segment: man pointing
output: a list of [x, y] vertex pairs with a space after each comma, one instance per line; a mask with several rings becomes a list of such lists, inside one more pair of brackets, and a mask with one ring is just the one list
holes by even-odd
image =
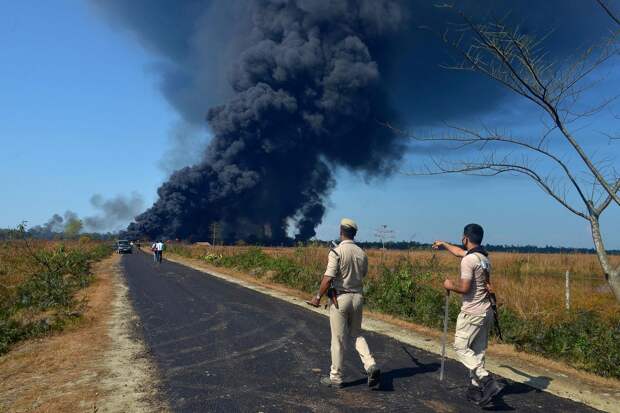
[[463, 295], [461, 311], [458, 316], [456, 327], [454, 346], [458, 358], [469, 370], [471, 383], [467, 391], [467, 399], [481, 406], [486, 406], [502, 390], [503, 385], [497, 382], [485, 368], [485, 355], [488, 344], [488, 337], [493, 324], [493, 315], [490, 298], [492, 288], [490, 279], [491, 267], [487, 252], [481, 245], [484, 233], [483, 228], [477, 224], [468, 224], [464, 229], [462, 239], [463, 248], [441, 241], [436, 241], [433, 245], [434, 249], [444, 248], [454, 255], [461, 258], [461, 272], [458, 283], [446, 278], [444, 282], [444, 289]]
[[321, 297], [330, 290], [336, 294], [335, 300], [338, 305], [331, 304], [329, 311], [331, 334], [331, 354], [332, 360], [330, 376], [321, 378], [321, 383], [327, 386], [338, 388], [342, 388], [344, 350], [349, 341], [354, 343], [368, 377], [368, 386], [373, 387], [379, 384], [380, 372], [365, 340], [361, 335], [361, 330], [363, 306], [363, 279], [366, 275], [368, 270], [368, 259], [365, 253], [354, 241], [358, 229], [357, 225], [352, 219], [341, 219], [340, 228], [340, 244], [329, 252], [327, 267], [318, 293], [310, 303], [315, 306], [319, 305]]

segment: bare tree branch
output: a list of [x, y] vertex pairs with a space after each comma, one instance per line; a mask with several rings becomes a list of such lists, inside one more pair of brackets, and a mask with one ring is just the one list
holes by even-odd
[[[512, 163], [505, 163], [490, 161], [489, 162], [473, 163], [466, 163], [461, 167], [446, 168], [437, 163], [435, 163], [439, 171], [430, 171], [418, 173], [413, 172], [405, 173], [408, 175], [427, 175], [427, 176], [459, 173], [472, 174], [476, 175], [476, 172], [480, 172], [479, 176], [494, 176], [506, 173], [513, 172], [525, 175], [532, 179], [547, 193], [567, 209], [576, 215], [586, 220], [589, 220], [588, 216], [582, 212], [574, 208], [566, 201], [565, 197], [557, 193], [549, 184], [549, 183], [534, 170], [524, 165], [519, 165]], [[488, 173], [483, 172], [488, 171]]]
[[[603, 109], [612, 99], [588, 111], [580, 113], [562, 110], [559, 105], [567, 96], [575, 100], [582, 91], [572, 89], [610, 58], [616, 56], [615, 45], [618, 33], [613, 34], [609, 41], [601, 48], [591, 47], [558, 79], [543, 80], [543, 75], [553, 64], [542, 66], [544, 54], [538, 55], [536, 49], [539, 43], [513, 29], [508, 28], [500, 21], [495, 20], [485, 25], [474, 23], [463, 11], [456, 11], [464, 23], [458, 41], [450, 41], [448, 33], [444, 33], [443, 40], [458, 51], [468, 64], [456, 68], [481, 72], [529, 100], [548, 113], [555, 125], [583, 162], [614, 202], [620, 205], [620, 197], [613, 191], [612, 187], [567, 127], [566, 123], [597, 112]], [[464, 30], [469, 30], [472, 34], [473, 38], [469, 47], [464, 49], [461, 44]], [[599, 50], [597, 58], [591, 61], [590, 57]]]
[[[480, 132], [463, 127], [448, 125], [452, 133], [438, 137], [422, 137], [411, 135], [387, 125], [397, 133], [405, 134], [420, 143], [448, 142], [455, 151], [471, 147], [480, 150], [476, 160], [439, 162], [435, 159], [420, 172], [410, 173], [416, 175], [433, 175], [457, 173], [491, 176], [509, 173], [521, 174], [530, 178], [550, 196], [572, 213], [589, 221], [596, 251], [602, 267], [608, 275], [608, 282], [620, 302], [620, 268], [614, 269], [609, 261], [600, 230], [599, 216], [612, 204], [620, 206], [620, 178], [613, 163], [616, 158], [597, 159], [596, 153], [588, 154], [579, 138], [582, 128], [593, 128], [579, 121], [599, 113], [617, 99], [620, 95], [610, 97], [590, 107], [583, 107], [585, 92], [596, 87], [601, 80], [598, 70], [620, 55], [620, 29], [611, 31], [606, 40], [587, 48], [580, 54], [561, 62], [552, 60], [544, 48], [545, 36], [536, 37], [524, 34], [518, 28], [512, 28], [505, 24], [506, 19], [492, 19], [480, 25], [452, 5], [441, 5], [440, 8], [454, 10], [462, 23], [451, 26], [438, 36], [461, 57], [462, 62], [446, 68], [480, 73], [535, 105], [548, 121], [541, 135], [535, 139], [525, 139], [487, 128]], [[565, 154], [560, 155], [548, 144], [550, 136], [557, 137], [572, 154], [568, 162]], [[620, 20], [604, 0], [595, 0], [598, 5], [620, 27]], [[572, 204], [567, 189], [578, 196], [585, 209]], [[611, 140], [618, 140], [620, 136], [601, 132]], [[548, 172], [535, 162], [543, 162], [543, 167], [554, 167]], [[561, 182], [556, 181], [556, 171], [560, 173]]]
[[603, 0], [596, 0], [597, 2], [600, 6], [611, 18], [617, 25], [620, 25], [620, 18], [617, 17], [609, 8], [604, 2]]
[[[608, 195], [606, 199], [597, 207], [593, 209], [593, 214], [598, 217], [610, 204], [612, 200], [612, 196]], [[620, 180], [619, 178], [616, 182], [616, 183], [612, 189], [617, 193], [620, 189]]]
[[459, 136], [423, 137], [418, 137], [399, 130], [388, 124], [383, 125], [402, 135], [408, 136], [416, 141], [429, 142], [456, 142], [462, 144], [456, 147], [456, 150], [468, 145], [481, 144], [492, 142], [502, 142], [518, 146], [542, 155], [548, 158], [558, 165], [564, 173], [578, 193], [586, 208], [590, 207], [589, 197], [586, 197], [576, 178], [565, 163], [557, 156], [540, 146], [534, 146], [526, 142], [501, 135], [487, 130], [489, 136], [484, 136], [477, 132], [466, 128], [450, 125], [448, 127], [465, 135], [467, 137]]

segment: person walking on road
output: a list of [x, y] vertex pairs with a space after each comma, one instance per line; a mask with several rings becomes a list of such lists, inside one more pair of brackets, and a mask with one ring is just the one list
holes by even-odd
[[158, 259], [158, 263], [161, 263], [163, 259], [163, 253], [165, 249], [165, 245], [163, 241], [164, 240], [159, 240], [156, 244], [156, 248]]
[[435, 241], [433, 245], [434, 249], [444, 248], [457, 257], [461, 257], [461, 274], [457, 284], [449, 279], [445, 280], [443, 286], [448, 292], [453, 291], [463, 296], [461, 309], [457, 320], [454, 345], [459, 361], [469, 369], [470, 383], [467, 392], [467, 399], [478, 405], [485, 406], [502, 390], [503, 386], [495, 380], [485, 368], [485, 354], [488, 344], [488, 337], [493, 325], [494, 320], [489, 295], [492, 291], [490, 280], [491, 267], [487, 252], [481, 246], [484, 233], [482, 226], [476, 224], [468, 224], [464, 229], [462, 239], [463, 248], [441, 241]]
[[155, 263], [159, 262], [158, 261], [157, 255], [156, 248], [157, 241], [154, 241], [151, 246], [151, 250], [153, 254], [153, 258]]
[[331, 367], [330, 376], [321, 378], [321, 384], [336, 388], [343, 388], [343, 366], [344, 352], [347, 342], [353, 342], [362, 362], [368, 377], [368, 386], [373, 387], [378, 386], [380, 379], [380, 371], [361, 332], [363, 305], [363, 278], [367, 275], [368, 267], [368, 259], [366, 253], [353, 242], [359, 228], [353, 220], [343, 218], [340, 224], [340, 244], [329, 251], [327, 267], [318, 294], [308, 303], [318, 307], [322, 296], [330, 291], [330, 295], [335, 295], [334, 302], [330, 303], [329, 313], [331, 336]]
[[154, 254], [154, 261], [157, 263], [161, 263], [163, 258], [163, 252], [165, 248], [165, 246], [163, 242], [163, 240], [156, 241], [158, 242], [153, 243], [151, 248]]

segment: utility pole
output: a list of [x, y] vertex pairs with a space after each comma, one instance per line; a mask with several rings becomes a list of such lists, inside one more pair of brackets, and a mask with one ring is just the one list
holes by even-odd
[[213, 222], [210, 226], [210, 230], [212, 238], [212, 246], [216, 246], [216, 242], [221, 238], [221, 231], [220, 224], [217, 222]]
[[571, 310], [570, 309], [570, 271], [566, 269], [565, 278], [565, 306], [567, 311]]
[[394, 239], [394, 235], [395, 231], [390, 229], [389, 229], [387, 225], [384, 224], [379, 226], [380, 227], [375, 230], [375, 237], [379, 239], [382, 245], [382, 250], [385, 250], [385, 241]]
[[381, 251], [381, 264], [384, 260], [385, 246], [385, 241], [388, 240], [394, 239], [394, 235], [395, 231], [390, 229], [384, 224], [379, 226], [375, 231], [375, 237], [380, 239], [382, 246]]

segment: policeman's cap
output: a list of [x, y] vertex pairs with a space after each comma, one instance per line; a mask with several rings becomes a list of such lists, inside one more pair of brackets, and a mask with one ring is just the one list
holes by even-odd
[[358, 226], [357, 226], [356, 222], [351, 219], [345, 218], [343, 218], [340, 223], [340, 226], [346, 228], [350, 228], [356, 231], [358, 230]]

